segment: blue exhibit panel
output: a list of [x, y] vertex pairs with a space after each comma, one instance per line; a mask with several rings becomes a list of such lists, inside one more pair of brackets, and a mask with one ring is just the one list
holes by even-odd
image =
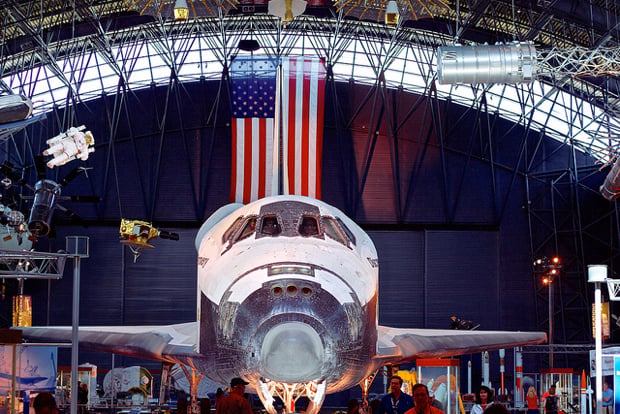
[[[8, 391], [11, 385], [13, 372], [15, 371], [15, 379], [21, 391], [55, 391], [56, 387], [57, 355], [57, 348], [49, 346], [22, 346], [16, 347], [15, 353], [12, 346], [0, 346], [0, 391]], [[13, 356], [17, 361], [13, 362]]]
[[620, 357], [616, 356], [614, 358], [614, 382], [613, 386], [614, 394], [614, 414], [620, 414], [620, 390], [618, 389], [620, 384]]

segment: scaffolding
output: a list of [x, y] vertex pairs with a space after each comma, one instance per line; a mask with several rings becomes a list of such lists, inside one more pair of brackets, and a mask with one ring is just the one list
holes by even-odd
[[58, 279], [62, 278], [66, 261], [68, 257], [74, 257], [65, 253], [48, 253], [29, 251], [14, 251], [0, 250], [0, 277], [4, 278], [27, 279]]

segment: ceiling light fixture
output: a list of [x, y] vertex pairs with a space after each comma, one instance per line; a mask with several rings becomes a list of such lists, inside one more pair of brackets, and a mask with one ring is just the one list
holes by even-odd
[[259, 50], [261, 47], [259, 43], [254, 39], [241, 39], [238, 44], [238, 48], [241, 50], [249, 52], [253, 52]]
[[174, 9], [174, 15], [175, 21], [185, 21], [188, 19], [189, 15], [189, 9], [186, 0], [176, 0], [176, 1]]
[[397, 2], [394, 0], [389, 0], [386, 7], [385, 16], [385, 25], [396, 26], [399, 21], [400, 15]]

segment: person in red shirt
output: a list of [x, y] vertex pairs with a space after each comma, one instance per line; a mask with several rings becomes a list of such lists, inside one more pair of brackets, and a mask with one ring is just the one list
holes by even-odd
[[230, 393], [219, 401], [216, 407], [216, 414], [253, 414], [251, 405], [248, 399], [244, 397], [245, 386], [249, 383], [242, 379], [237, 377], [232, 379], [230, 385], [231, 389]]
[[530, 386], [527, 393], [526, 397], [528, 412], [527, 414], [538, 414], [539, 412], [539, 400], [534, 387]]
[[412, 390], [413, 398], [415, 406], [409, 410], [404, 413], [406, 414], [443, 414], [445, 413], [441, 410], [432, 406], [431, 405], [428, 389], [426, 385], [418, 383], [413, 386]]

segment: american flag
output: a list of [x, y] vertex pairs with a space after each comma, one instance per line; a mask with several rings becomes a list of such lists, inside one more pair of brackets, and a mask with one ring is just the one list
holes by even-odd
[[[279, 194], [279, 177], [283, 178], [282, 192], [286, 194], [297, 194], [320, 198], [321, 190], [321, 165], [325, 78], [324, 59], [296, 57], [282, 59], [282, 69], [278, 77], [278, 61], [272, 57], [236, 57], [231, 65], [232, 143], [232, 165], [231, 200], [246, 203], [267, 196]], [[280, 146], [280, 125], [282, 125], [282, 153]], [[285, 155], [280, 159], [280, 153]]]
[[276, 79], [278, 61], [267, 57], [238, 57], [233, 60], [231, 65], [232, 143], [232, 161], [231, 200], [246, 203], [269, 195], [278, 194], [278, 161], [277, 128], [275, 122], [275, 116], [277, 100]]

